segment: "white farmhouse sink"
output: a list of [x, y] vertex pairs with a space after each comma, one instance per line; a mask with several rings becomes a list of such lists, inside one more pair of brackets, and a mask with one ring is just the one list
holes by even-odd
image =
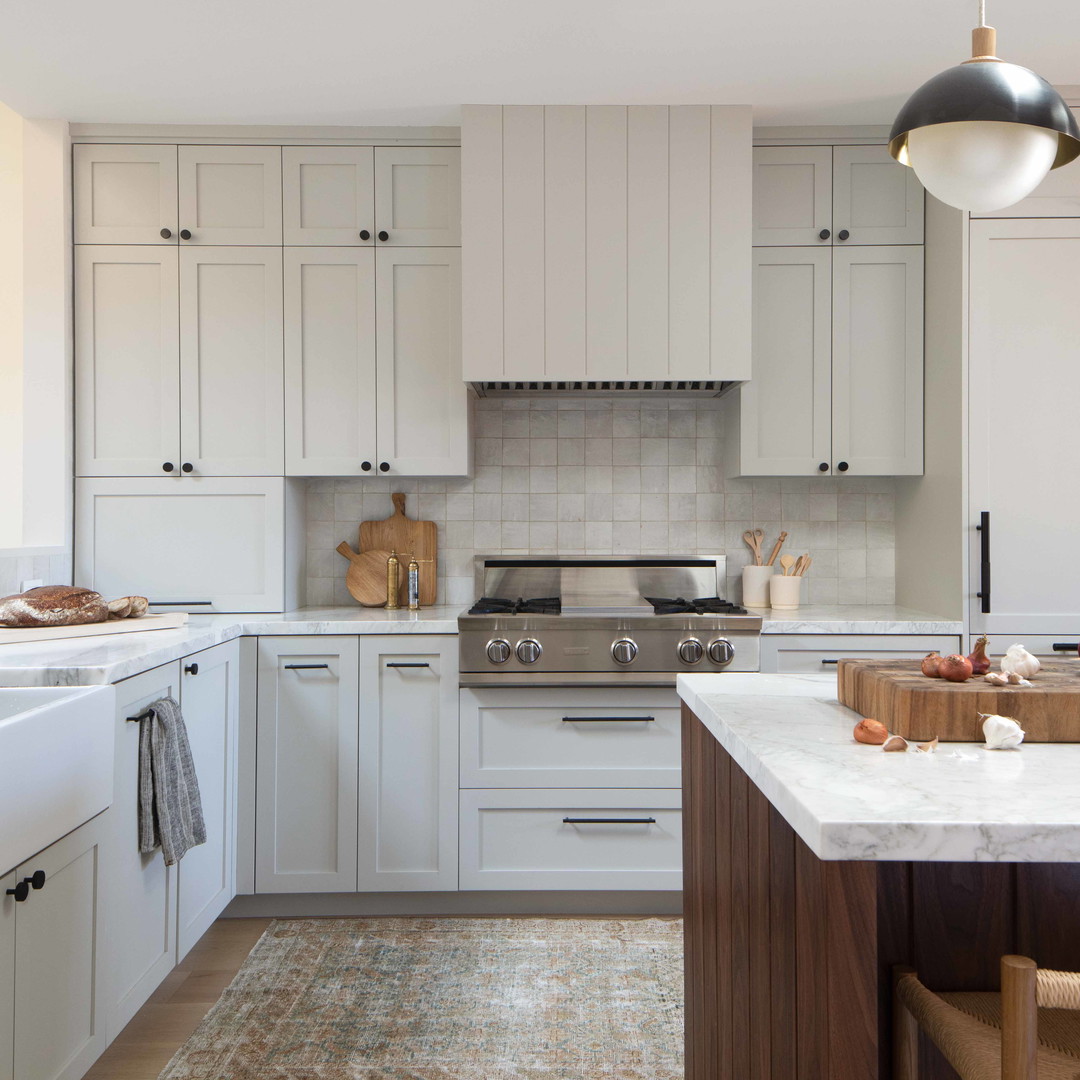
[[0, 875], [7, 872], [105, 809], [112, 802], [114, 745], [113, 722], [116, 695], [112, 686], [70, 687], [0, 688]]

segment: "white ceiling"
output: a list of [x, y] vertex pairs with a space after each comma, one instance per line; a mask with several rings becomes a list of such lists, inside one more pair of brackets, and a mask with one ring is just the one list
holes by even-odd
[[[531, 0], [383, 0], [379, 2], [246, 0], [13, 0], [0, 15], [0, 99], [25, 116], [106, 122], [363, 125], [372, 124], [457, 124], [462, 103], [751, 103], [757, 124], [886, 124], [914, 86], [968, 55], [970, 27], [977, 21], [977, 0], [739, 0]], [[1080, 5], [1074, 0], [989, 0], [988, 21], [998, 27], [1001, 56], [1034, 69], [1056, 84], [1080, 84]]]

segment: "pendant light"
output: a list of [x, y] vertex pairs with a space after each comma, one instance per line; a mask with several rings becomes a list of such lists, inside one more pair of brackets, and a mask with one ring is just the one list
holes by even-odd
[[1012, 205], [1027, 196], [1051, 170], [1080, 156], [1080, 130], [1069, 107], [1049, 83], [1028, 69], [1000, 60], [996, 55], [996, 30], [985, 23], [985, 2], [980, 0], [980, 25], [972, 31], [972, 58], [937, 75], [914, 92], [899, 112], [890, 134], [889, 151], [898, 162], [913, 167], [924, 187], [938, 199], [959, 209], [986, 212]]

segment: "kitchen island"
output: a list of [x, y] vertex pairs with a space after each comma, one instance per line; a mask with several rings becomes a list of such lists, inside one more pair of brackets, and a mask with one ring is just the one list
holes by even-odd
[[[996, 989], [999, 957], [1017, 951], [1045, 966], [1080, 971], [1080, 746], [1028, 745], [1015, 752], [990, 752], [971, 744], [942, 744], [934, 754], [889, 754], [854, 742], [850, 733], [859, 716], [837, 703], [833, 676], [733, 675], [679, 677], [683, 706], [684, 886], [687, 943], [687, 1080], [740, 1078], [854, 1080], [890, 1077], [890, 971], [893, 964], [910, 963], [932, 989]], [[927, 1043], [920, 1050], [923, 1080], [944, 1080], [955, 1075]]]

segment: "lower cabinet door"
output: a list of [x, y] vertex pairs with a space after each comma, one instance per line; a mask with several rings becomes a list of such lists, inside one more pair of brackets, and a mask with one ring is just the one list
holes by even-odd
[[138, 833], [139, 763], [139, 724], [128, 720], [165, 695], [180, 700], [180, 663], [173, 662], [117, 683], [116, 749], [113, 805], [104, 813], [108, 824], [106, 892], [106, 996], [103, 1013], [109, 1040], [114, 1039], [176, 964], [176, 868], [166, 867], [160, 848], [147, 855], [140, 854]]
[[460, 889], [465, 890], [679, 890], [682, 884], [681, 791], [677, 789], [578, 789], [570, 790], [461, 790]]
[[207, 834], [207, 842], [189, 850], [177, 867], [178, 889], [177, 961], [183, 958], [235, 895], [235, 848], [239, 643], [231, 641], [189, 656], [184, 660], [181, 681], [181, 701], [200, 793]]
[[103, 813], [17, 868], [18, 879], [44, 874], [43, 887], [31, 890], [27, 900], [15, 906], [15, 990], [13, 1071], [18, 1080], [79, 1080], [107, 1046], [104, 1018], [99, 1006], [102, 979], [104, 899], [100, 890], [105, 873], [102, 850], [108, 824]]
[[8, 889], [13, 889], [19, 880], [17, 873], [13, 871], [0, 879], [0, 1080], [13, 1080], [14, 1029], [15, 919], [17, 905], [13, 896], [8, 894]]
[[452, 636], [417, 636], [360, 637], [359, 869], [358, 888], [363, 891], [456, 891], [458, 851], [457, 816], [458, 767], [457, 638]]
[[353, 892], [357, 883], [357, 795], [358, 637], [299, 636], [259, 638], [257, 707], [255, 893]]
[[922, 659], [929, 651], [937, 651], [943, 655], [956, 652], [960, 646], [960, 637], [951, 635], [763, 635], [761, 641], [761, 673], [827, 674], [836, 671], [837, 659], [844, 658], [877, 659]]

